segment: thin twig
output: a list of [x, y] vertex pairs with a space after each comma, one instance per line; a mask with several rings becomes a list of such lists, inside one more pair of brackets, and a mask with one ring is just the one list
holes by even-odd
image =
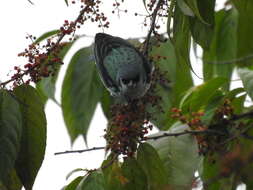
[[210, 64], [231, 64], [237, 62], [245, 61], [251, 59], [253, 59], [253, 54], [249, 54], [249, 55], [242, 57], [234, 59], [223, 61], [218, 61], [214, 62], [205, 60], [203, 60], [203, 63]]
[[30, 0], [28, 0], [29, 3], [33, 5], [35, 4]]
[[[40, 65], [35, 65], [37, 66], [31, 67], [31, 68], [16, 76], [4, 82], [2, 82], [0, 83], [0, 87], [4, 87], [9, 83], [18, 79], [20, 79], [24, 76], [28, 74], [34, 69]], [[66, 34], [62, 32], [58, 37], [58, 38], [55, 44], [52, 46], [51, 47], [47, 52], [47, 56], [49, 56], [51, 52], [57, 48], [62, 40]], [[74, 22], [74, 26], [76, 26], [76, 25], [81, 18], [83, 17], [88, 6], [87, 4], [87, 6], [83, 8], [80, 12], [78, 16], [75, 20]]]
[[104, 147], [92, 147], [94, 148], [85, 149], [77, 150], [73, 150], [69, 151], [69, 150], [62, 152], [57, 152], [53, 154], [55, 155], [65, 154], [74, 153], [80, 153], [96, 150], [103, 150], [106, 148]]
[[152, 20], [149, 31], [147, 35], [143, 50], [145, 56], [148, 56], [148, 49], [149, 45], [152, 32], [154, 30], [156, 18], [158, 12], [163, 1], [164, 0], [159, 0], [157, 4], [155, 9], [154, 10], [152, 14]]
[[226, 134], [219, 131], [207, 129], [205, 130], [186, 130], [182, 132], [172, 133], [164, 133], [160, 135], [149, 137], [146, 138], [146, 140], [156, 140], [160, 138], [172, 136], [176, 137], [179, 136], [189, 134], [196, 134], [194, 135], [201, 134], [206, 134], [208, 133], [213, 134], [224, 135]]

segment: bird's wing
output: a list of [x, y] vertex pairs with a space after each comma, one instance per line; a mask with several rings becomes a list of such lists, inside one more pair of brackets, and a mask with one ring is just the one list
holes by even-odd
[[118, 92], [119, 90], [115, 82], [110, 76], [107, 71], [104, 65], [104, 59], [112, 49], [118, 47], [118, 44], [116, 47], [116, 44], [111, 42], [113, 39], [113, 37], [109, 35], [101, 33], [97, 33], [99, 34], [96, 34], [95, 39], [94, 52], [95, 54], [96, 64], [99, 69], [99, 73], [105, 86], [110, 89], [113, 88]]

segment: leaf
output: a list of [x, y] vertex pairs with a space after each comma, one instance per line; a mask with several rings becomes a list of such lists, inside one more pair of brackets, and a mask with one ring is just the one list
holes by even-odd
[[214, 16], [215, 0], [211, 0], [207, 1], [197, 0], [198, 4], [199, 10], [204, 19], [209, 23], [207, 24], [205, 24], [195, 17], [190, 17], [190, 28], [192, 35], [193, 39], [204, 49], [209, 49], [209, 47], [211, 43], [214, 31]]
[[66, 72], [63, 83], [62, 88], [62, 109], [64, 118], [72, 143], [76, 139], [78, 135], [82, 134], [86, 141], [86, 137], [90, 122], [94, 113], [96, 106], [100, 99], [102, 95], [103, 89], [99, 80], [95, 65], [94, 60], [92, 56], [92, 50], [89, 46], [88, 48], [83, 48], [76, 52], [72, 58]]
[[147, 190], [148, 188], [148, 183], [146, 175], [142, 169], [137, 161], [133, 158], [127, 158], [124, 162], [122, 166], [122, 172], [124, 176], [127, 180], [127, 183], [125, 184], [123, 189], [126, 190]]
[[[56, 80], [57, 80], [61, 65], [61, 63], [54, 63], [55, 69], [56, 70], [54, 75], [52, 77], [52, 75], [48, 77], [44, 78], [37, 83], [36, 82], [36, 87], [43, 98], [43, 100], [44, 104], [45, 104], [48, 98], [52, 99], [52, 100], [58, 104], [60, 104], [56, 101], [55, 96], [55, 90]], [[61, 60], [63, 60], [65, 56], [68, 52], [74, 43], [75, 42], [70, 42], [72, 43], [65, 43], [62, 48], [59, 52], [58, 55]]]
[[245, 68], [238, 68], [237, 71], [243, 83], [243, 85], [246, 91], [252, 100], [253, 98], [253, 70], [252, 70]]
[[34, 44], [36, 44], [50, 37], [59, 33], [60, 32], [57, 28], [57, 30], [53, 30], [45, 33], [43, 34], [35, 40]]
[[105, 181], [105, 185], [106, 189], [110, 190], [111, 189], [116, 190], [120, 190], [122, 189], [122, 185], [121, 180], [123, 176], [122, 171], [119, 165], [119, 162], [117, 161], [113, 161], [113, 164], [112, 161], [114, 158], [114, 154], [110, 154], [107, 159], [102, 163], [102, 170], [104, 177]]
[[[235, 6], [239, 13], [238, 21], [237, 36], [237, 58], [241, 58], [246, 57], [249, 55], [252, 55], [253, 49], [253, 41], [249, 40], [249, 36], [251, 36], [253, 32], [253, 24], [252, 26], [253, 20], [253, 13], [252, 15], [253, 9], [253, 1], [251, 0], [239, 0], [241, 1], [236, 0], [232, 0], [234, 6]], [[240, 66], [245, 66], [252, 65], [252, 59], [240, 59], [242, 60], [236, 63]]]
[[144, 171], [147, 177], [149, 183], [150, 189], [151, 190], [163, 189], [166, 185], [168, 183], [167, 176], [164, 166], [156, 150], [152, 146], [147, 143], [141, 143], [139, 147], [137, 153], [137, 161]]
[[202, 22], [205, 24], [208, 24], [204, 19], [201, 14], [199, 10], [198, 3], [199, 0], [184, 0], [185, 2], [191, 9], [194, 13], [197, 18]]
[[188, 111], [194, 112], [192, 111], [198, 111], [201, 107], [206, 106], [206, 105], [211, 97], [212, 97], [217, 89], [218, 89], [227, 82], [227, 80], [223, 78], [219, 77], [208, 81], [201, 85], [195, 87], [190, 96], [187, 94], [188, 97], [181, 100], [185, 100], [180, 103], [181, 110], [189, 112]]
[[103, 174], [99, 171], [94, 171], [90, 173], [85, 177], [83, 178], [77, 187], [76, 190], [105, 190], [105, 184]]
[[83, 171], [87, 171], [86, 170], [81, 168], [77, 168], [73, 170], [67, 174], [66, 179], [66, 180], [69, 179], [70, 176], [77, 172]]
[[73, 180], [66, 186], [65, 186], [63, 190], [76, 190], [76, 189], [78, 185], [81, 181], [83, 178], [84, 177], [80, 176], [78, 177]]
[[14, 93], [17, 98], [20, 102], [20, 110], [22, 114], [23, 122], [22, 121], [23, 127], [23, 131], [21, 141], [20, 151], [15, 165], [17, 173], [22, 183], [27, 190], [31, 190], [36, 177], [39, 170], [43, 161], [45, 152], [46, 144], [46, 117], [44, 111], [44, 106], [40, 96], [38, 92], [32, 87], [28, 85], [23, 85], [14, 89]]
[[208, 102], [208, 103], [205, 108], [204, 114], [201, 118], [201, 121], [206, 125], [210, 125], [213, 120], [213, 116], [215, 115], [216, 111], [219, 106], [223, 101], [221, 100], [224, 100], [224, 96], [222, 92], [223, 91], [217, 90], [216, 90], [212, 96], [211, 96], [209, 101]]
[[190, 7], [183, 1], [185, 0], [178, 0], [176, 1], [178, 6], [182, 12], [183, 13], [188, 16], [194, 17], [194, 14]]
[[[210, 79], [218, 76], [226, 78], [230, 80], [231, 78], [234, 65], [233, 63], [218, 63], [236, 58], [237, 44], [237, 38], [236, 34], [237, 30], [237, 23], [238, 15], [235, 9], [228, 10], [230, 11], [221, 10], [215, 14], [215, 31], [211, 46], [209, 50], [204, 50], [203, 56], [203, 60], [204, 66], [203, 64], [204, 80], [206, 81]], [[228, 90], [230, 83], [228, 83], [222, 87], [224, 90]]]
[[[171, 186], [171, 189], [175, 189], [179, 190], [184, 189], [191, 189], [191, 185], [194, 177], [194, 175], [198, 168], [201, 163], [202, 159], [198, 152], [198, 145], [195, 138], [190, 135], [184, 135], [182, 136], [169, 137], [161, 138], [154, 140], [147, 141], [155, 148], [159, 155], [165, 168], [168, 175], [168, 182]], [[175, 133], [184, 131], [190, 129], [185, 125], [177, 123], [171, 127], [169, 131], [161, 131], [157, 133], [150, 136], [149, 137], [160, 135], [164, 133]]]
[[[210, 180], [214, 179], [215, 177], [219, 176], [220, 169], [221, 167], [219, 162], [219, 158], [215, 155], [212, 159], [208, 158], [209, 157], [204, 158], [203, 165], [203, 171], [201, 177], [202, 178], [204, 183], [209, 181]], [[204, 190], [215, 190], [220, 189], [221, 184], [219, 180], [217, 180], [211, 183], [210, 183], [204, 187]]]
[[[16, 169], [12, 169], [12, 170], [8, 175], [6, 179], [3, 181], [5, 182], [3, 182], [6, 189], [7, 190], [21, 190], [23, 186], [15, 170]], [[6, 190], [1, 187], [1, 181], [0, 183], [0, 189], [2, 190]]]
[[113, 98], [110, 94], [106, 88], [103, 88], [103, 94], [101, 98], [101, 103], [100, 101], [102, 109], [102, 110], [106, 118], [109, 119], [111, 116], [110, 107], [113, 103], [114, 102]]
[[0, 181], [8, 180], [6, 178], [10, 173], [13, 170], [14, 164], [17, 158], [19, 150], [22, 131], [22, 117], [19, 109], [19, 105], [17, 101], [11, 93], [11, 92], [6, 91], [1, 89], [0, 92], [0, 159]]
[[[173, 63], [177, 65], [175, 74], [174, 75], [176, 76], [175, 81], [180, 81], [181, 86], [177, 86], [175, 90], [179, 96], [183, 91], [184, 91], [188, 89], [193, 85], [193, 81], [190, 72], [191, 68], [192, 69], [189, 57], [190, 51], [190, 34], [189, 21], [188, 17], [184, 16], [177, 6], [175, 8], [174, 18], [173, 31], [173, 45], [175, 49], [176, 59], [177, 59], [177, 63]], [[179, 98], [181, 97], [177, 97], [177, 102]]]

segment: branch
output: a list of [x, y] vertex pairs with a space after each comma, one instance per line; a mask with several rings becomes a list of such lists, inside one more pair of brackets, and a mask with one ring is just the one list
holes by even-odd
[[152, 14], [152, 20], [150, 28], [148, 33], [146, 39], [143, 50], [144, 51], [144, 55], [147, 56], [148, 56], [148, 48], [152, 32], [154, 30], [156, 18], [158, 12], [163, 1], [164, 0], [159, 0], [157, 4], [155, 9], [154, 10]]
[[29, 3], [33, 5], [35, 4], [30, 0], [28, 0]]
[[69, 150], [62, 152], [57, 152], [53, 154], [55, 155], [65, 154], [72, 153], [80, 153], [96, 150], [102, 150], [106, 148], [107, 147], [94, 147], [92, 148], [79, 150], [75, 150], [67, 151]]
[[164, 133], [161, 135], [159, 135], [151, 137], [147, 137], [146, 140], [156, 140], [160, 138], [172, 136], [176, 137], [179, 136], [189, 134], [195, 134], [193, 135], [202, 134], [213, 134], [224, 135], [226, 134], [216, 130], [205, 129], [207, 130], [186, 130], [182, 132], [172, 133]]
[[243, 119], [241, 118], [253, 117], [253, 110], [251, 110], [251, 111], [243, 113], [244, 114], [237, 115], [233, 115], [231, 119], [229, 120], [233, 121]]
[[253, 54], [251, 54], [247, 55], [247, 56], [234, 59], [223, 61], [219, 61], [215, 62], [203, 60], [203, 63], [210, 64], [231, 64], [235, 62], [239, 62], [244, 61], [251, 59], [253, 59]]
[[[36, 68], [40, 66], [39, 65], [35, 65], [37, 66], [31, 67], [31, 68], [16, 76], [4, 82], [2, 82], [0, 83], [0, 87], [4, 87], [9, 83], [15, 81], [15, 80], [23, 78], [23, 76], [27, 75], [28, 74]], [[59, 45], [62, 40], [66, 34], [67, 33], [61, 32], [55, 44], [49, 48], [46, 54], [48, 55], [46, 56], [49, 56], [51, 52], [55, 50]], [[74, 22], [74, 26], [75, 28], [79, 20], [83, 17], [85, 12], [88, 7], [88, 5], [84, 7], [80, 12], [78, 16], [75, 20]]]

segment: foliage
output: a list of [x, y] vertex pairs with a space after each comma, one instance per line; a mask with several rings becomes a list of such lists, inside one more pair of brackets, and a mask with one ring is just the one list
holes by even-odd
[[[233, 190], [241, 183], [246, 184], [248, 190], [253, 188], [253, 128], [252, 124], [253, 112], [252, 106], [253, 90], [253, 41], [249, 39], [253, 31], [253, 2], [249, 0], [229, 0], [220, 11], [215, 9], [215, 0], [205, 2], [198, 0], [174, 0], [166, 1], [142, 0], [148, 13], [145, 18], [144, 26], [149, 24], [145, 21], [150, 18], [150, 30], [144, 42], [135, 41], [135, 45], [154, 62], [156, 69], [153, 76], [151, 88], [143, 98], [131, 102], [127, 105], [122, 105], [110, 96], [99, 79], [96, 69], [92, 50], [93, 44], [88, 47], [83, 47], [74, 54], [68, 66], [62, 87], [62, 100], [60, 105], [55, 98], [55, 85], [64, 56], [68, 53], [77, 38], [74, 32], [89, 20], [104, 28], [111, 26], [108, 19], [99, 9], [102, 1], [94, 0], [80, 1], [81, 10], [75, 21], [66, 20], [60, 29], [47, 32], [37, 39], [19, 55], [28, 58], [28, 63], [22, 67], [14, 67], [16, 73], [8, 80], [0, 84], [0, 189], [7, 190], [31, 189], [44, 157], [46, 145], [46, 120], [44, 109], [47, 100], [51, 99], [61, 106], [67, 130], [72, 144], [80, 134], [85, 139], [98, 102], [101, 104], [108, 123], [105, 136], [107, 143], [105, 150], [109, 153], [100, 168], [87, 171], [86, 175], [77, 177], [63, 189], [68, 190], [85, 190], [89, 189], [102, 190], [114, 189], [119, 190], [158, 190], [190, 190], [195, 187], [202, 187], [206, 190], [216, 190], [220, 189]], [[197, 86], [193, 81], [194, 73], [190, 57], [191, 47], [203, 51], [199, 65], [203, 68], [203, 83]], [[232, 75], [235, 71], [242, 82], [242, 86], [234, 88]], [[162, 19], [167, 21], [167, 35], [161, 34], [160, 25]], [[113, 3], [114, 11], [119, 10], [123, 1]], [[156, 127], [160, 132], [148, 136], [149, 131]], [[64, 36], [71, 36], [71, 41], [63, 41]], [[119, 160], [119, 155], [123, 156], [123, 161]], [[29, 75], [27, 81], [22, 77]], [[32, 87], [31, 82], [35, 83], [36, 88]], [[67, 6], [71, 1], [65, 0]], [[200, 177], [194, 176], [197, 171]], [[28, 37], [34, 40], [33, 35]], [[93, 149], [83, 151], [97, 150]]]

